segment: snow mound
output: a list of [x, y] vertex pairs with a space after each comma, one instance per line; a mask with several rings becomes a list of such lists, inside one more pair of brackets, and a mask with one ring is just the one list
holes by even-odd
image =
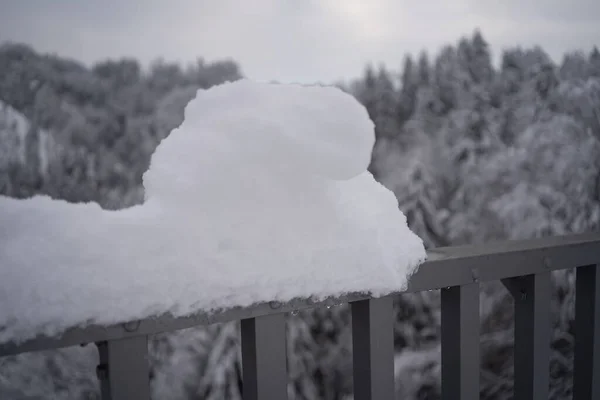
[[243, 80], [200, 91], [186, 108], [184, 123], [160, 143], [143, 178], [147, 199], [142, 205], [119, 211], [105, 211], [95, 204], [71, 204], [41, 196], [21, 201], [0, 196], [0, 342], [25, 340], [38, 334], [57, 335], [66, 329], [91, 323], [110, 324], [169, 313], [176, 316], [268, 301], [287, 301], [299, 297], [322, 298], [352, 292], [368, 292], [378, 296], [405, 289], [408, 277], [426, 257], [421, 239], [411, 232], [393, 194], [373, 179], [367, 169], [374, 141], [374, 128], [364, 108], [354, 99], [337, 88], [258, 83]]

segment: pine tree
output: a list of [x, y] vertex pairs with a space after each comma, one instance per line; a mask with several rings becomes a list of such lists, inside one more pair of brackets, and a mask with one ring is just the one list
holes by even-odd
[[418, 65], [419, 87], [425, 87], [430, 84], [430, 80], [431, 70], [428, 56], [426, 52], [422, 51], [419, 57]]
[[459, 40], [456, 53], [457, 57], [456, 59], [459, 68], [462, 74], [467, 74], [463, 77], [462, 82], [465, 86], [465, 89], [469, 89], [472, 85], [474, 81], [471, 70], [473, 61], [473, 49], [470, 41], [465, 37], [464, 37]]
[[369, 115], [372, 120], [375, 118], [377, 111], [376, 112], [377, 104], [376, 106], [377, 100], [376, 96], [377, 88], [377, 79], [375, 71], [372, 65], [368, 64], [365, 68], [361, 82], [361, 83], [357, 89], [356, 95], [361, 102], [365, 107]]
[[564, 80], [570, 80], [581, 79], [585, 80], [589, 75], [590, 70], [589, 65], [587, 58], [584, 53], [580, 51], [577, 51], [566, 54], [563, 58], [563, 60], [559, 70], [560, 77]]
[[440, 114], [444, 115], [459, 105], [459, 97], [458, 88], [462, 80], [460, 76], [456, 50], [451, 46], [445, 46], [435, 60], [433, 81], [432, 83], [435, 97], [439, 99], [441, 106]]
[[593, 77], [600, 78], [600, 51], [597, 46], [594, 46], [589, 56], [589, 76]]
[[365, 70], [364, 76], [360, 85], [358, 84], [356, 96], [366, 108], [370, 117], [375, 124], [375, 128], [376, 138], [391, 137], [397, 135], [396, 113], [398, 106], [398, 96], [392, 79], [390, 74], [384, 66], [380, 66], [377, 72], [369, 65]]
[[396, 117], [396, 111], [398, 108], [398, 94], [394, 86], [391, 75], [383, 65], [381, 65], [378, 72], [377, 81], [378, 104], [377, 117], [376, 123], [378, 123], [380, 130], [380, 136], [393, 137], [398, 134], [398, 127]]
[[493, 68], [488, 44], [484, 39], [480, 31], [476, 30], [473, 35], [471, 43], [471, 58], [469, 61], [469, 68], [473, 81], [478, 84], [486, 84], [490, 82], [493, 76]]
[[401, 75], [400, 101], [399, 105], [398, 118], [399, 123], [402, 124], [406, 122], [414, 113], [417, 93], [420, 82], [420, 77], [418, 68], [415, 66], [411, 56], [406, 54], [404, 61], [404, 66]]

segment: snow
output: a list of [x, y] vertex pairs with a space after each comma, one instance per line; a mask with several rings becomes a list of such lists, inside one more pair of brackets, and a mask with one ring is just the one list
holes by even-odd
[[161, 142], [152, 157], [150, 168], [144, 175], [145, 203], [119, 212], [103, 210], [95, 203], [74, 204], [39, 196], [24, 201], [0, 196], [0, 342], [27, 340], [39, 334], [57, 335], [69, 328], [93, 323], [111, 324], [168, 313], [177, 316], [268, 301], [286, 301], [300, 297], [324, 298], [350, 292], [368, 292], [378, 296], [405, 289], [408, 278], [426, 257], [421, 239], [410, 231], [393, 193], [375, 181], [367, 170], [374, 141], [374, 128], [365, 109], [353, 97], [333, 87], [268, 84], [243, 80], [199, 91], [186, 108], [184, 123]]

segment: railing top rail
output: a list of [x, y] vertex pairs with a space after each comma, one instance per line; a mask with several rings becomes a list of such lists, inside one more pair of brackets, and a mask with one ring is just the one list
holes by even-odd
[[[406, 292], [414, 292], [502, 279], [533, 274], [545, 271], [563, 269], [595, 264], [600, 261], [600, 233], [553, 237], [522, 241], [509, 241], [473, 246], [459, 246], [433, 249], [428, 252], [428, 259], [410, 279]], [[61, 337], [49, 337], [43, 336], [20, 343], [8, 343], [0, 344], [0, 357], [22, 353], [118, 339], [134, 336], [152, 334], [183, 329], [195, 326], [250, 318], [270, 314], [281, 313], [323, 305], [329, 305], [368, 299], [370, 295], [362, 293], [353, 293], [334, 298], [330, 298], [316, 301], [312, 299], [295, 299], [285, 304], [273, 303], [263, 303], [244, 308], [238, 307], [211, 313], [200, 313], [190, 316], [176, 318], [170, 315], [164, 315], [142, 320], [108, 326], [91, 325], [86, 327], [68, 329]]]

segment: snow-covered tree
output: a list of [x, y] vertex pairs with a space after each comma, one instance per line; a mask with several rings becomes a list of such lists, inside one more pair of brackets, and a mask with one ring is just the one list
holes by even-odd
[[421, 78], [420, 75], [420, 68], [414, 64], [411, 55], [405, 56], [404, 63], [401, 75], [400, 90], [400, 98], [398, 115], [399, 121], [402, 124], [410, 118], [414, 112], [416, 100], [417, 92], [419, 88]]

